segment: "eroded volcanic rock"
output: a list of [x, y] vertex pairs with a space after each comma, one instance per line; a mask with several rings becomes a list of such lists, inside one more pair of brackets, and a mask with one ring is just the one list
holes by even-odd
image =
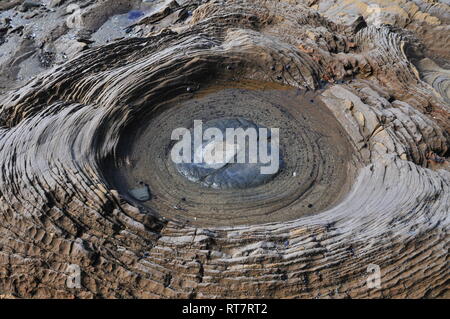
[[[233, 0], [144, 2], [140, 1], [78, 1], [6, 1], [0, 7], [0, 296], [29, 298], [218, 298], [258, 297], [263, 298], [448, 298], [450, 273], [448, 268], [450, 184], [449, 152], [450, 114], [449, 6], [445, 2], [425, 1], [294, 1]], [[266, 127], [279, 127], [283, 166], [272, 179], [248, 188], [208, 188], [185, 179], [167, 159], [171, 148], [170, 131], [179, 126], [191, 128], [194, 120], [212, 121], [218, 118], [242, 118]], [[370, 287], [366, 281], [371, 264], [381, 269], [381, 287]], [[74, 264], [80, 269], [81, 287], [68, 285]]]

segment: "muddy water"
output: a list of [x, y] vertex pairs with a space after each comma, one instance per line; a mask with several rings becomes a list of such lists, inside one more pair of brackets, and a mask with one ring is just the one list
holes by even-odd
[[[356, 169], [351, 163], [351, 149], [339, 124], [325, 108], [316, 94], [308, 94], [300, 90], [285, 87], [281, 89], [264, 89], [265, 83], [253, 83], [253, 90], [234, 82], [232, 89], [226, 85], [207, 88], [187, 98], [181, 98], [178, 102], [160, 106], [145, 119], [136, 123], [137, 129], [126, 133], [134, 138], [122, 140], [121, 155], [116, 161], [123, 164], [111, 171], [112, 183], [129, 199], [165, 217], [187, 221], [196, 225], [228, 225], [249, 224], [291, 220], [303, 216], [317, 213], [337, 203], [347, 191], [351, 183], [349, 171]], [[279, 172], [261, 185], [235, 189], [210, 188], [185, 178], [171, 161], [170, 151], [174, 144], [171, 138], [172, 131], [178, 127], [192, 128], [194, 119], [206, 122], [222, 118], [240, 117], [251, 120], [261, 126], [280, 129], [280, 146], [283, 162]], [[138, 202], [129, 191], [139, 187], [146, 184], [151, 194], [151, 200]]]

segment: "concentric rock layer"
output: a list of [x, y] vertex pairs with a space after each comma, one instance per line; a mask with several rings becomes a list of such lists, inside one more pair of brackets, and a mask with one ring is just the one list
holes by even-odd
[[[200, 225], [222, 225], [266, 223], [271, 221], [290, 220], [322, 210], [335, 203], [348, 191], [349, 175], [356, 170], [350, 162], [353, 153], [345, 133], [336, 120], [320, 101], [315, 98], [318, 94], [306, 94], [300, 90], [280, 86], [276, 89], [266, 88], [268, 84], [264, 82], [242, 83], [235, 82], [232, 89], [225, 85], [202, 89], [193, 95], [183, 97], [182, 101], [165, 102], [164, 106], [148, 105], [156, 110], [156, 115], [149, 115], [150, 120], [139, 118], [138, 123], [130, 123], [131, 132], [126, 129], [120, 134], [124, 137], [118, 158], [112, 161], [123, 164], [109, 170], [112, 182], [124, 194], [144, 183], [148, 187], [153, 199], [142, 204], [165, 216]], [[178, 128], [191, 128], [195, 120], [207, 123], [217, 118], [231, 118], [236, 116], [243, 117], [266, 127], [280, 129], [279, 148], [283, 151], [278, 174], [273, 179], [255, 187], [220, 189], [212, 189], [190, 181], [177, 170], [171, 158], [172, 132]], [[262, 175], [258, 167], [257, 175]]]
[[[169, 4], [159, 12], [149, 13], [129, 29], [131, 37], [89, 49], [33, 78], [26, 84], [2, 95], [0, 115], [0, 294], [19, 297], [110, 298], [215, 298], [219, 297], [350, 298], [449, 297], [448, 234], [450, 220], [449, 119], [448, 90], [421, 72], [422, 58], [449, 59], [436, 42], [428, 52], [422, 47], [419, 21], [397, 26], [398, 18], [389, 26], [367, 22], [363, 18], [335, 21], [320, 1], [233, 1], [187, 1]], [[191, 126], [194, 119], [211, 120], [220, 116], [241, 116], [264, 126], [285, 129], [279, 139], [286, 165], [270, 183], [241, 191], [238, 199], [235, 191], [203, 189], [172, 172], [165, 153], [171, 150], [167, 136], [175, 126]], [[434, 18], [422, 19], [445, 27], [432, 29], [442, 38], [449, 32], [444, 7]], [[141, 186], [147, 183], [151, 199], [139, 201], [128, 190]], [[373, 287], [366, 283], [374, 265], [380, 269], [381, 285]], [[80, 269], [81, 287], [66, 285], [75, 264]], [[108, 1], [83, 8], [88, 18]]]

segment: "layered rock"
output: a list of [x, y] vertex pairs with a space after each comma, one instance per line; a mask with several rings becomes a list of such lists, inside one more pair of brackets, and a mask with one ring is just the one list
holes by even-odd
[[[448, 242], [450, 190], [449, 153], [449, 110], [445, 63], [448, 56], [447, 43], [428, 45], [419, 32], [409, 29], [411, 19], [442, 27], [433, 29], [437, 37], [448, 37], [447, 6], [440, 4], [424, 11], [408, 0], [393, 4], [396, 9], [382, 10], [390, 19], [376, 24], [360, 11], [361, 3], [348, 1], [340, 12], [357, 12], [355, 19], [334, 19], [337, 9], [323, 1], [252, 1], [174, 1], [147, 14], [128, 27], [129, 38], [92, 46], [67, 61], [57, 61], [24, 84], [10, 77], [1, 100], [0, 164], [0, 294], [19, 297], [108, 298], [216, 298], [220, 297], [303, 298], [432, 298], [449, 296]], [[317, 104], [325, 123], [309, 121], [312, 130], [332, 131], [339, 148], [347, 153], [344, 169], [330, 159], [332, 173], [318, 175], [333, 178], [322, 184], [318, 178], [313, 181], [323, 188], [318, 199], [332, 198], [309, 214], [299, 214], [300, 208], [274, 207], [280, 218], [271, 219], [263, 214], [245, 222], [209, 224], [207, 214], [199, 221], [181, 209], [176, 215], [159, 207], [133, 200], [115, 177], [128, 158], [122, 143], [133, 143], [137, 125], [161, 112], [219, 93], [232, 110], [233, 94], [223, 93], [223, 87], [257, 92], [297, 92]], [[367, 283], [369, 265], [378, 265], [381, 271], [381, 287], [370, 288]], [[73, 288], [67, 285], [72, 264], [81, 268], [81, 288]], [[301, 102], [294, 108], [280, 98], [280, 108], [305, 115]], [[80, 8], [88, 16], [107, 1]], [[319, 143], [307, 151], [316, 156], [327, 149]], [[298, 203], [309, 205], [302, 196]], [[150, 178], [159, 174], [148, 172]]]

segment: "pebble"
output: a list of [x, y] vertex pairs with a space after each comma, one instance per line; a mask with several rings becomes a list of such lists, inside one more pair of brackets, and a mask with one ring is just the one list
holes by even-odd
[[22, 12], [26, 12], [31, 9], [35, 8], [40, 7], [43, 5], [37, 2], [31, 1], [25, 1], [22, 5], [18, 7], [18, 11]]
[[143, 187], [132, 189], [129, 192], [134, 198], [140, 201], [146, 201], [150, 200], [151, 196], [149, 189], [147, 185], [144, 185]]

